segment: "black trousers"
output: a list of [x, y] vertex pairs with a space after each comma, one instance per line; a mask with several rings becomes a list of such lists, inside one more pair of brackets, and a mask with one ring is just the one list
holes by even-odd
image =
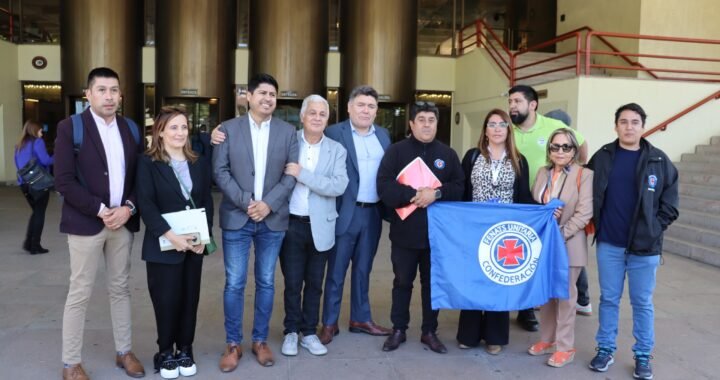
[[430, 249], [412, 249], [400, 247], [393, 244], [391, 250], [391, 259], [393, 267], [394, 277], [392, 293], [391, 319], [394, 329], [405, 331], [408, 327], [410, 316], [409, 310], [413, 287], [413, 283], [416, 277], [419, 266], [421, 287], [422, 319], [421, 329], [423, 334], [437, 331], [439, 310], [432, 310], [431, 305], [430, 282]]
[[20, 187], [23, 194], [31, 208], [32, 212], [27, 226], [26, 235], [26, 240], [24, 244], [26, 248], [36, 248], [40, 245], [41, 237], [44, 226], [45, 216], [50, 194], [50, 191], [35, 192], [30, 190], [27, 184], [20, 185]]
[[577, 288], [578, 292], [577, 303], [583, 306], [587, 306], [590, 302], [589, 288], [588, 283], [587, 273], [585, 267], [583, 267], [576, 283]]
[[284, 334], [301, 332], [304, 336], [315, 335], [319, 319], [320, 305], [323, 289], [323, 284], [329, 251], [320, 252], [315, 248], [312, 236], [310, 222], [290, 218], [289, 226], [284, 238], [279, 257], [285, 285], [284, 296], [284, 307], [285, 311], [284, 326]]
[[197, 317], [203, 259], [203, 255], [191, 254], [185, 254], [185, 260], [178, 264], [167, 264], [146, 262], [148, 287], [155, 314], [158, 337], [159, 352], [166, 352], [192, 345], [194, 339]]
[[466, 346], [475, 347], [483, 340], [489, 345], [507, 345], [509, 341], [509, 311], [498, 312], [475, 310], [462, 310], [459, 319], [457, 335], [456, 337], [458, 342]]

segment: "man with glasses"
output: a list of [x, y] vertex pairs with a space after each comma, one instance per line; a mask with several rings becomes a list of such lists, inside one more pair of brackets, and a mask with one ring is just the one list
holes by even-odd
[[599, 308], [599, 326], [596, 336], [597, 354], [588, 367], [594, 371], [606, 372], [613, 363], [618, 329], [619, 309], [626, 275], [628, 279], [628, 289], [632, 310], [635, 364], [633, 377], [637, 379], [652, 379], [651, 354], [654, 347], [654, 307], [652, 299], [656, 281], [656, 273], [662, 252], [663, 232], [678, 216], [678, 172], [665, 153], [648, 142], [642, 136], [646, 119], [645, 111], [637, 103], [622, 105], [615, 113], [615, 131], [618, 137], [615, 141], [604, 146], [594, 154], [587, 167], [594, 171], [593, 192], [593, 220], [596, 227], [598, 275], [601, 293]]
[[329, 255], [322, 317], [323, 325], [320, 335], [321, 342], [328, 345], [339, 332], [338, 322], [346, 273], [351, 261], [351, 296], [349, 332], [364, 333], [377, 336], [388, 336], [391, 330], [373, 323], [368, 293], [369, 289], [370, 274], [377, 249], [382, 225], [382, 212], [376, 187], [376, 178], [381, 159], [391, 142], [388, 131], [384, 128], [373, 125], [378, 109], [378, 93], [370, 86], [359, 86], [351, 91], [348, 103], [349, 120], [331, 126], [324, 131], [326, 136], [340, 143], [347, 151], [346, 165], [349, 182], [345, 191], [337, 200], [337, 211], [339, 215], [335, 225], [336, 243]]
[[[392, 296], [391, 318], [393, 325], [393, 334], [387, 338], [382, 348], [384, 352], [397, 349], [401, 343], [406, 342], [406, 332], [410, 319], [409, 309], [414, 281], [419, 267], [421, 282], [422, 316], [422, 328], [421, 342], [437, 353], [446, 353], [447, 349], [436, 335], [438, 311], [431, 308], [430, 282], [430, 249], [428, 233], [427, 207], [437, 200], [461, 201], [464, 191], [464, 176], [457, 154], [451, 148], [435, 139], [439, 114], [438, 108], [432, 103], [419, 102], [411, 107], [409, 124], [411, 131], [411, 136], [392, 145], [381, 162], [377, 177], [378, 194], [389, 210], [390, 222], [391, 258], [394, 276]], [[402, 170], [419, 157], [440, 182], [442, 186], [435, 188], [421, 186], [417, 189], [402, 183], [396, 179]], [[395, 210], [412, 205], [418, 207], [403, 219]]]
[[[543, 116], [537, 112], [539, 101], [537, 93], [532, 87], [524, 85], [516, 85], [510, 89], [508, 98], [509, 114], [513, 123], [515, 143], [520, 153], [524, 155], [528, 162], [530, 187], [533, 184], [538, 170], [546, 164], [546, 147], [548, 139], [552, 132], [559, 128], [567, 127], [560, 121]], [[517, 322], [527, 331], [538, 331], [538, 322], [532, 309], [518, 312]], [[574, 131], [580, 145], [579, 150], [579, 163], [584, 164], [587, 159], [587, 145], [584, 138], [578, 131]]]

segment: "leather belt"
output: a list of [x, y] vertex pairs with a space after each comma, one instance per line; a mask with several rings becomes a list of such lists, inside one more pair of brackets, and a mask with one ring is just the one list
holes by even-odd
[[308, 216], [301, 216], [293, 214], [289, 214], [289, 218], [292, 219], [297, 220], [304, 223], [310, 223], [310, 217]]
[[377, 206], [380, 203], [378, 202], [371, 203], [363, 202], [356, 202], [356, 206], [362, 208], [369, 208]]

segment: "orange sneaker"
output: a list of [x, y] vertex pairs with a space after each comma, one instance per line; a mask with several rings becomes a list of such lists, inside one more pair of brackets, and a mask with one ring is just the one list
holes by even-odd
[[575, 349], [567, 351], [558, 351], [553, 354], [548, 360], [547, 364], [552, 367], [559, 368], [564, 366], [572, 362], [574, 358], [575, 353]]
[[528, 350], [528, 354], [535, 356], [554, 353], [556, 351], [556, 347], [555, 343], [549, 343], [540, 341], [531, 346]]

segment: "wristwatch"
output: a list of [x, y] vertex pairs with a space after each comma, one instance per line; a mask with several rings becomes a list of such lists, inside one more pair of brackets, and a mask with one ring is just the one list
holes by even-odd
[[137, 211], [136, 207], [130, 200], [126, 200], [125, 205], [126, 206], [129, 208], [131, 216], [133, 216], [135, 215]]
[[436, 189], [435, 192], [435, 200], [437, 200], [441, 198], [442, 197], [442, 193], [440, 189]]

